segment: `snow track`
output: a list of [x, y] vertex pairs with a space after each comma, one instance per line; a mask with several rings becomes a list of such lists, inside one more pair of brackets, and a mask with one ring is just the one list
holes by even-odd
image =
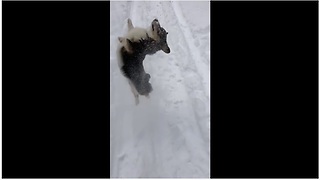
[[[146, 1], [140, 2], [125, 2], [121, 1], [117, 2], [111, 1], [111, 11], [110, 74], [111, 140], [110, 165], [111, 177], [141, 178], [154, 177], [168, 177], [172, 178], [179, 177], [189, 178], [193, 177], [202, 178], [209, 178], [209, 119], [210, 115], [209, 108], [209, 2], [171, 2], [167, 1], [159, 2]], [[147, 56], [144, 62], [145, 71], [151, 75], [150, 81], [154, 89], [149, 99], [140, 96], [140, 104], [135, 107], [134, 98], [126, 79], [122, 76], [118, 67], [116, 57], [117, 37], [125, 34], [127, 30], [127, 18], [131, 18], [134, 26], [148, 28], [154, 18], [158, 18], [160, 23], [168, 32], [168, 44], [171, 49], [171, 54], [165, 54], [162, 50], [151, 56]]]

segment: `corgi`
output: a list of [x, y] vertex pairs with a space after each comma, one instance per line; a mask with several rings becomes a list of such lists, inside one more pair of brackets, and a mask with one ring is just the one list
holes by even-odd
[[127, 22], [128, 28], [128, 33], [123, 37], [118, 37], [119, 44], [117, 51], [118, 61], [118, 65], [122, 73], [128, 80], [131, 90], [134, 95], [135, 99], [135, 104], [138, 105], [139, 103], [139, 95], [145, 96], [149, 99], [149, 95], [153, 89], [149, 81], [151, 77], [150, 74], [146, 73], [143, 65], [143, 61], [147, 55], [151, 55], [161, 50], [169, 55], [170, 49], [167, 43], [167, 38], [168, 32], [162, 27], [157, 19], [153, 20], [150, 27], [146, 29], [138, 27], [134, 27], [130, 18], [129, 18]]

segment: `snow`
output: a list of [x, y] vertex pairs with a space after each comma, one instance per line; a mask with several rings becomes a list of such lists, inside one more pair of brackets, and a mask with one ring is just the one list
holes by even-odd
[[[210, 117], [209, 104], [210, 93], [209, 88], [209, 31], [210, 27], [209, 20], [209, 2], [201, 1], [197, 2], [161, 1], [133, 1], [129, 2], [119, 1], [111, 1], [110, 18], [110, 33], [111, 38], [110, 47], [110, 106], [111, 116], [110, 129], [111, 133], [110, 142], [111, 149], [110, 156], [110, 170], [112, 178], [120, 177], [125, 178], [157, 178], [161, 177], [172, 178], [209, 178], [209, 121]], [[160, 51], [153, 55], [147, 55], [144, 63], [145, 71], [151, 75], [150, 83], [154, 87], [150, 95], [150, 99], [140, 95], [140, 104], [136, 106], [133, 94], [127, 81], [122, 75], [118, 67], [116, 53], [118, 42], [117, 36], [124, 36], [127, 31], [127, 18], [131, 18], [134, 26], [146, 28], [150, 26], [153, 19], [157, 18], [162, 26], [169, 32], [167, 41], [171, 51], [170, 55]]]

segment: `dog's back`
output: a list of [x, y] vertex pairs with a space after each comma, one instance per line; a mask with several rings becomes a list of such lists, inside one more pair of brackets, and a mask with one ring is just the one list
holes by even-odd
[[141, 42], [132, 42], [129, 40], [127, 40], [131, 51], [127, 51], [126, 47], [121, 47], [120, 50], [119, 55], [122, 61], [122, 65], [120, 68], [124, 76], [128, 78], [134, 85], [137, 91], [140, 95], [147, 95], [152, 91], [152, 87], [150, 83], [149, 84], [149, 80], [151, 76], [145, 72], [143, 65], [143, 61], [146, 55], [144, 51], [145, 47], [146, 44]]

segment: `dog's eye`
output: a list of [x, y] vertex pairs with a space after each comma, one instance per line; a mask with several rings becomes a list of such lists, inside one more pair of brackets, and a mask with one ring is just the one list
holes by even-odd
[[165, 33], [168, 34], [168, 32]]

